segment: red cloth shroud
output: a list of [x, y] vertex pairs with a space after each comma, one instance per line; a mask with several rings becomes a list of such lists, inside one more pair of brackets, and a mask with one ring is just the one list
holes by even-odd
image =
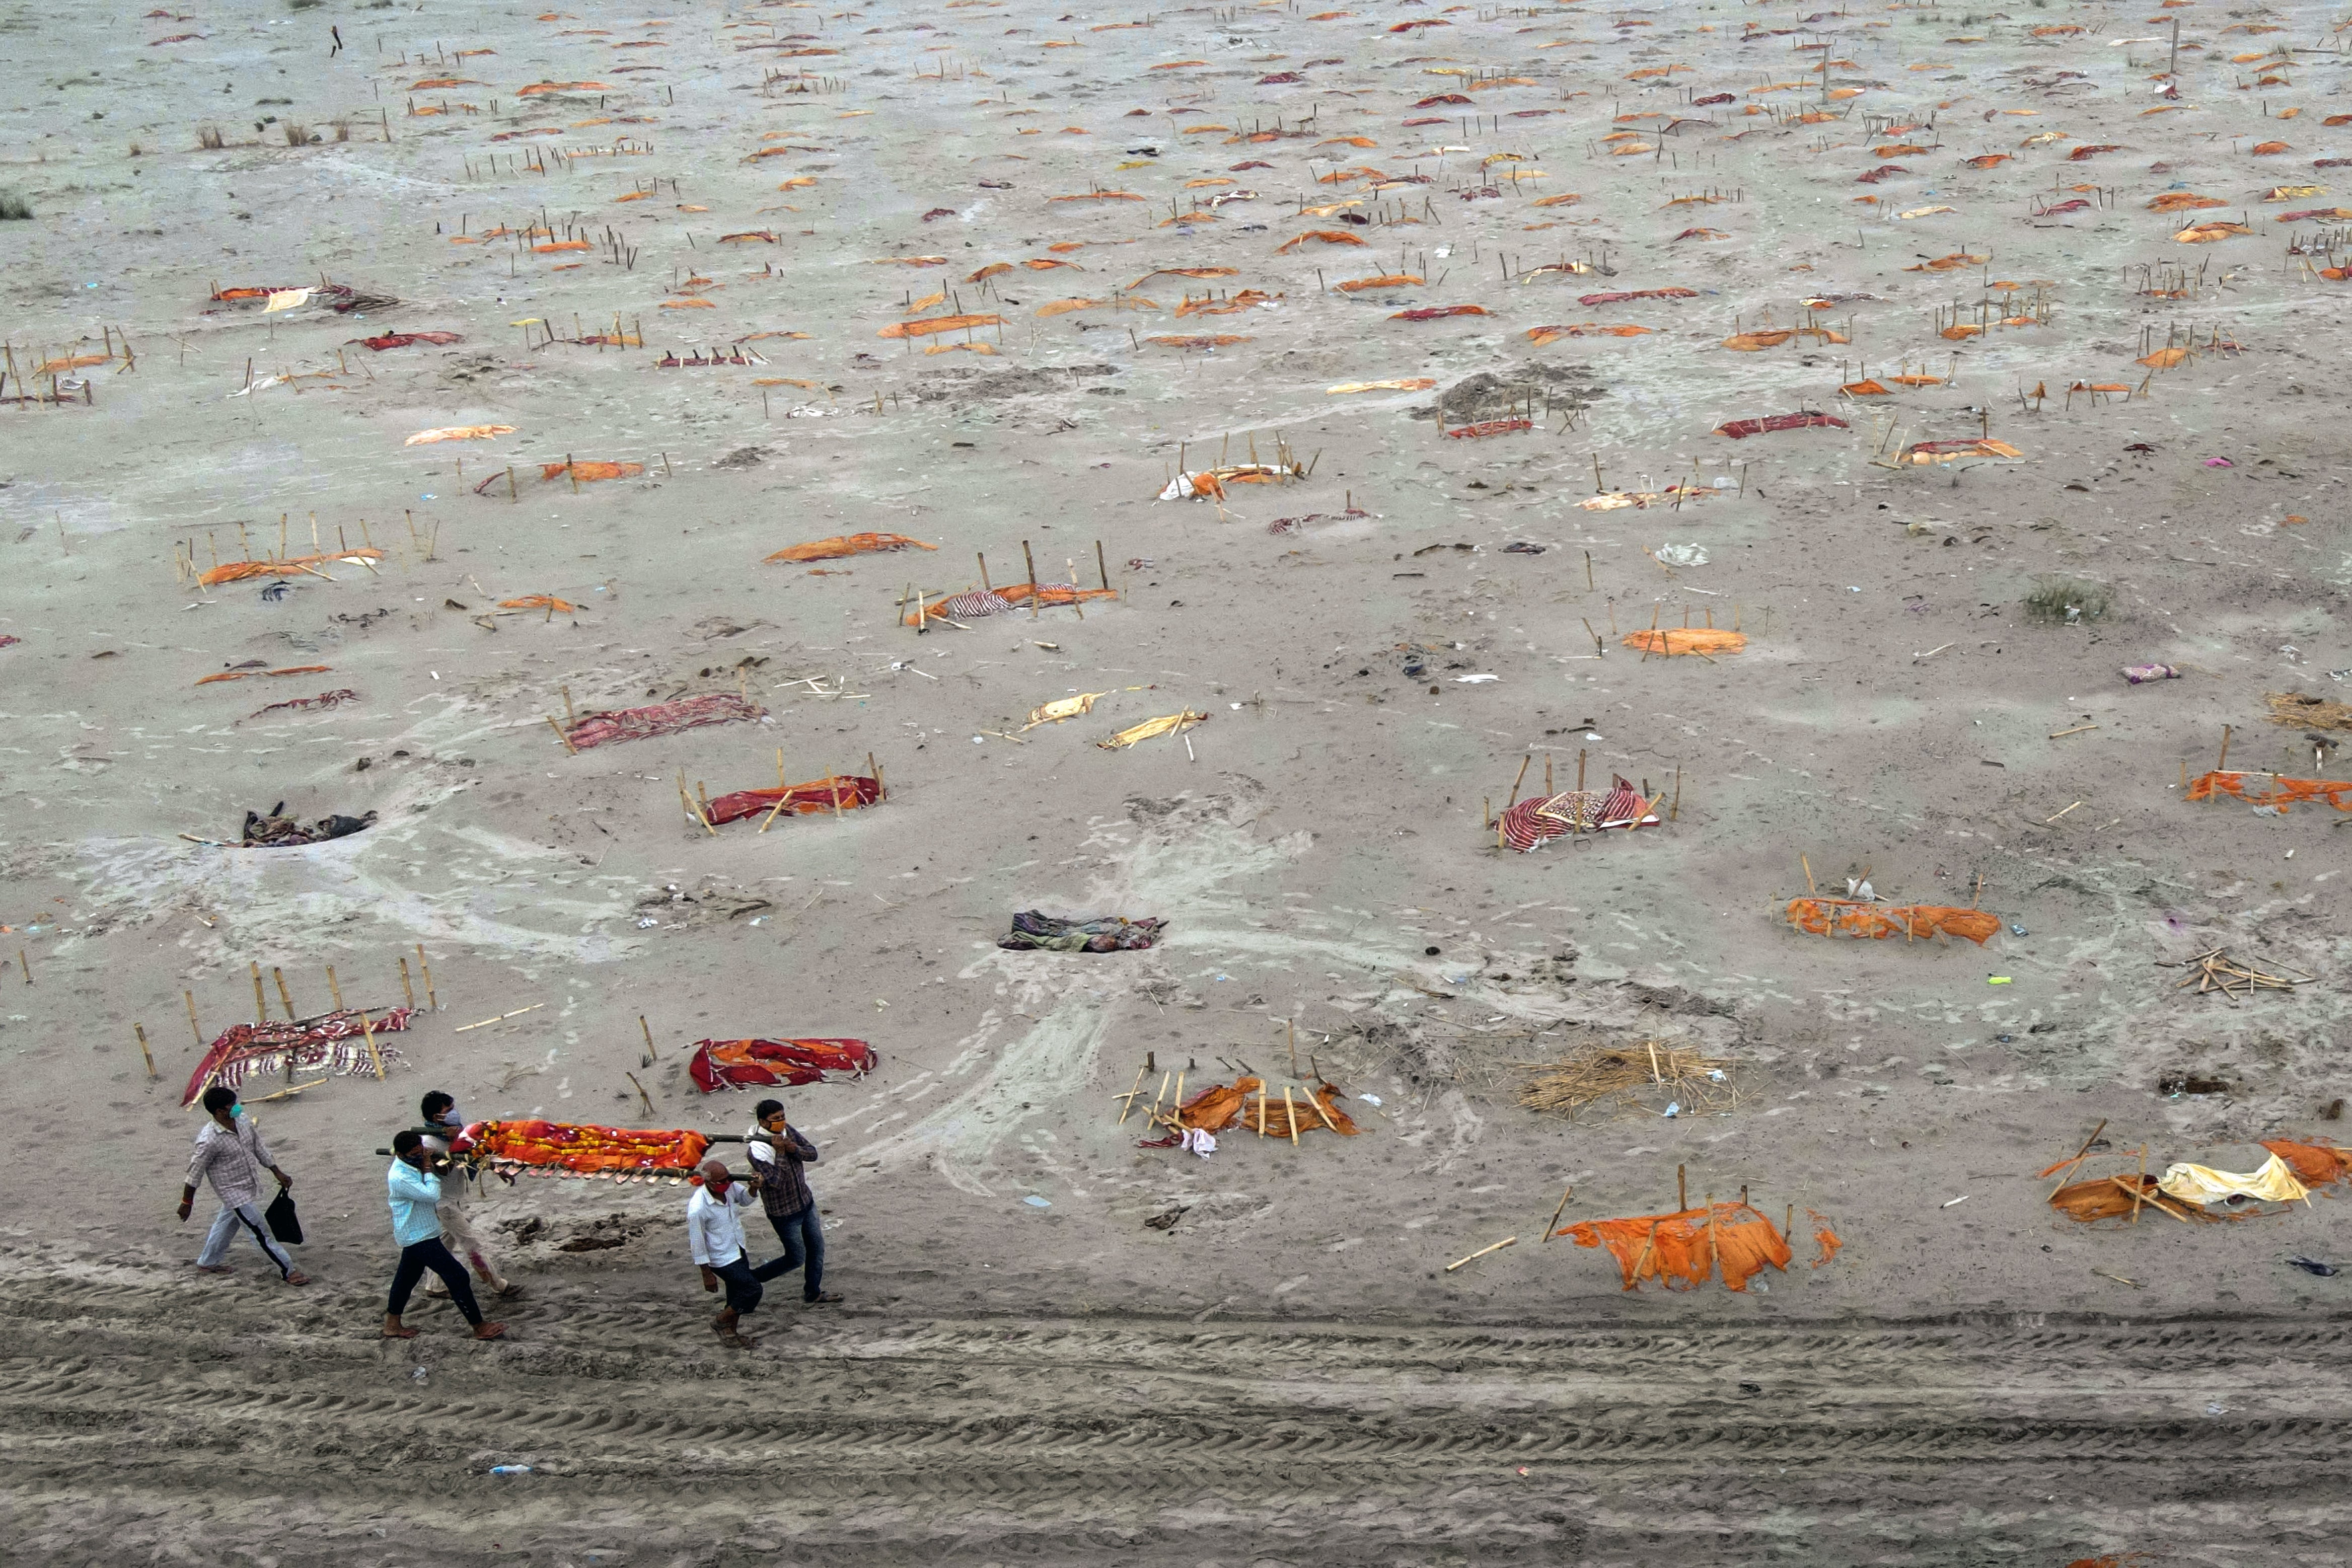
[[690, 1076], [705, 1093], [721, 1089], [793, 1085], [861, 1076], [878, 1066], [878, 1057], [867, 1041], [853, 1039], [744, 1040], [698, 1040], [689, 1064]]
[[605, 743], [675, 733], [694, 727], [763, 717], [767, 710], [736, 694], [719, 693], [637, 708], [593, 712], [583, 716], [562, 732], [573, 748], [583, 750]]
[[[374, 1071], [357, 1010], [343, 1010], [299, 1020], [234, 1025], [210, 1044], [186, 1085], [182, 1105], [194, 1103], [207, 1086], [215, 1082], [234, 1090], [250, 1074], [285, 1071], [289, 1052], [296, 1069], [347, 1073]], [[394, 1008], [369, 1019], [369, 1029], [377, 1035], [407, 1030], [412, 1009]], [[387, 1045], [377, 1050], [388, 1063], [399, 1058]]]
[[829, 814], [837, 808], [845, 811], [871, 805], [881, 800], [881, 784], [876, 778], [858, 776], [833, 776], [777, 789], [759, 789], [739, 791], [714, 798], [709, 803], [708, 821], [715, 825], [770, 813], [781, 798], [784, 802], [780, 814]]

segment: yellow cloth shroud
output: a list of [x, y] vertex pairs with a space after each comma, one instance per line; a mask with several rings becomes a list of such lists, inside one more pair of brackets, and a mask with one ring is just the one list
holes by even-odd
[[2166, 1195], [2184, 1201], [2204, 1205], [2219, 1203], [2235, 1195], [2264, 1201], [2291, 1202], [2306, 1197], [2307, 1190], [2275, 1153], [2261, 1168], [2248, 1176], [2191, 1164], [2174, 1164], [2167, 1168], [2158, 1185]]

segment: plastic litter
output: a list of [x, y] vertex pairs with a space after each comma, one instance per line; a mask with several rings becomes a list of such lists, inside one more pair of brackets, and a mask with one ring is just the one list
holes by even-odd
[[1036, 1195], [1028, 1195], [1023, 1200], [1025, 1205], [1041, 1208], [1051, 1207], [1051, 1201]]
[[1679, 1115], [1681, 1108], [1678, 1102], [1673, 1102], [1667, 1106], [1663, 1113], [1665, 1118], [1674, 1118]]
[[2340, 1272], [2337, 1267], [2301, 1255], [2295, 1255], [2285, 1260], [2288, 1263], [2315, 1276], [2331, 1277]]
[[499, 1476], [514, 1476], [533, 1473], [533, 1467], [527, 1465], [517, 1465], [509, 1464], [494, 1466], [489, 1469], [488, 1474]]

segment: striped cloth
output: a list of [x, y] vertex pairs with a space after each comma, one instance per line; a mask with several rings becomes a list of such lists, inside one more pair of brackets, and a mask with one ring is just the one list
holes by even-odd
[[1613, 778], [1610, 791], [1573, 790], [1521, 800], [1507, 809], [1500, 821], [1504, 843], [1510, 849], [1527, 853], [1551, 839], [1579, 830], [1587, 831], [1656, 824], [1657, 819], [1640, 792], [1622, 778]]
[[981, 618], [1011, 612], [1014, 607], [1010, 601], [992, 591], [979, 590], [954, 594], [938, 602], [927, 605], [925, 613], [929, 616], [961, 620]]

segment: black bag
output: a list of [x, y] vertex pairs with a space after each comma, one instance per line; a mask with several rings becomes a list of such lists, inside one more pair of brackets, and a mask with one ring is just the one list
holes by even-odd
[[295, 1203], [289, 1189], [281, 1188], [265, 1212], [265, 1221], [273, 1238], [281, 1244], [300, 1245], [305, 1239]]

